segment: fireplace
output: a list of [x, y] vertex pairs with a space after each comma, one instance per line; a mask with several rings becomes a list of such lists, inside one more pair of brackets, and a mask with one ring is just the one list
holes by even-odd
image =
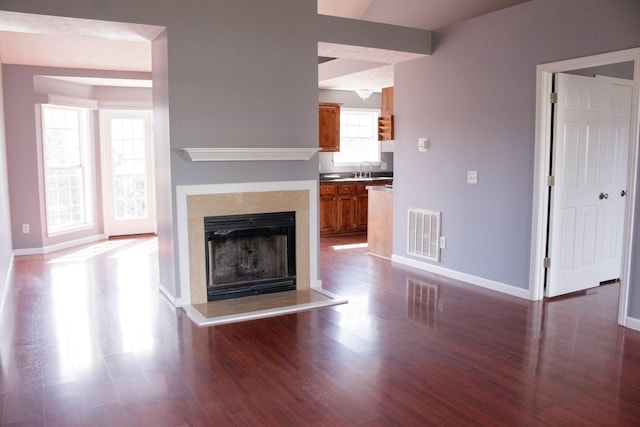
[[[317, 215], [318, 205], [317, 181], [290, 181], [282, 182], [195, 185], [176, 186], [176, 193], [179, 257], [180, 289], [180, 306], [199, 305], [209, 303], [207, 293], [206, 241], [204, 236], [205, 218], [216, 217], [286, 212], [295, 212], [295, 291], [302, 291], [312, 288], [321, 288], [320, 283], [317, 279], [318, 243]], [[235, 302], [242, 304], [251, 298], [236, 298]]]
[[296, 258], [295, 211], [283, 212], [259, 213], [233, 215], [211, 216], [204, 217], [205, 260], [207, 295], [208, 302], [245, 296], [296, 290]]

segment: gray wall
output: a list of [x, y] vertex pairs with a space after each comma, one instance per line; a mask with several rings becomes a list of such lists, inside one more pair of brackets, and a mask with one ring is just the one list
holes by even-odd
[[[9, 276], [13, 249], [12, 243], [11, 222], [9, 207], [9, 199], [7, 173], [6, 148], [3, 91], [1, 83], [0, 86], [0, 319], [3, 311], [4, 301], [4, 297]], [[3, 70], [3, 66], [0, 65], [0, 81], [2, 81]]]
[[[443, 267], [528, 290], [532, 216], [535, 116], [536, 65], [566, 59], [640, 46], [640, 2], [632, 0], [533, 0], [524, 4], [483, 16], [443, 29], [434, 35], [434, 55], [430, 57], [401, 64], [396, 67], [395, 86], [396, 138], [394, 160], [394, 212], [400, 213], [394, 217], [394, 254], [406, 256], [406, 211], [410, 207], [442, 210], [442, 233], [449, 239], [441, 257]], [[635, 278], [632, 284], [632, 315], [640, 318], [640, 283]], [[417, 151], [418, 137], [430, 137], [431, 149], [424, 154]], [[466, 184], [466, 170], [479, 170], [479, 184]], [[636, 247], [640, 239], [635, 235]]]

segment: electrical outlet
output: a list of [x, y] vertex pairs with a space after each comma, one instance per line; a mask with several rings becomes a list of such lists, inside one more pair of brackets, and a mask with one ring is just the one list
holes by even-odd
[[447, 241], [446, 237], [440, 237], [440, 248], [444, 249], [445, 247], [446, 249], [446, 239]]
[[23, 224], [22, 227], [23, 234], [29, 234], [30, 232], [30, 225], [28, 224]]
[[467, 171], [467, 183], [470, 184], [477, 184], [478, 182], [478, 171]]
[[382, 162], [381, 165], [380, 169], [383, 171], [386, 171], [388, 167], [388, 164], [386, 162]]

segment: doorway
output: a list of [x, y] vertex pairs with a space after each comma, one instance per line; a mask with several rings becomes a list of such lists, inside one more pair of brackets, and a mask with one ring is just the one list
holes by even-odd
[[624, 230], [621, 254], [620, 291], [618, 321], [619, 325], [625, 325], [628, 299], [628, 285], [630, 277], [630, 247], [631, 243], [630, 230], [633, 225], [634, 203], [636, 191], [634, 178], [637, 174], [638, 126], [638, 93], [640, 48], [541, 65], [537, 69], [536, 146], [534, 177], [534, 189], [532, 251], [530, 278], [531, 288], [529, 297], [533, 300], [543, 299], [546, 274], [545, 262], [549, 245], [548, 226], [552, 220], [551, 201], [549, 186], [552, 182], [548, 180], [552, 170], [553, 111], [549, 97], [553, 90], [554, 74], [595, 67], [603, 67], [613, 64], [632, 63], [633, 80], [631, 106], [630, 137], [628, 152], [628, 177], [626, 191], [628, 202], [624, 210]]

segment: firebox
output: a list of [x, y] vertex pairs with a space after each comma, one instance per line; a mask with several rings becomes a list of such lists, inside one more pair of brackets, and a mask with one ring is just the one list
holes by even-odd
[[265, 213], [204, 217], [207, 302], [253, 295], [296, 290], [295, 229], [295, 211], [287, 212]]

